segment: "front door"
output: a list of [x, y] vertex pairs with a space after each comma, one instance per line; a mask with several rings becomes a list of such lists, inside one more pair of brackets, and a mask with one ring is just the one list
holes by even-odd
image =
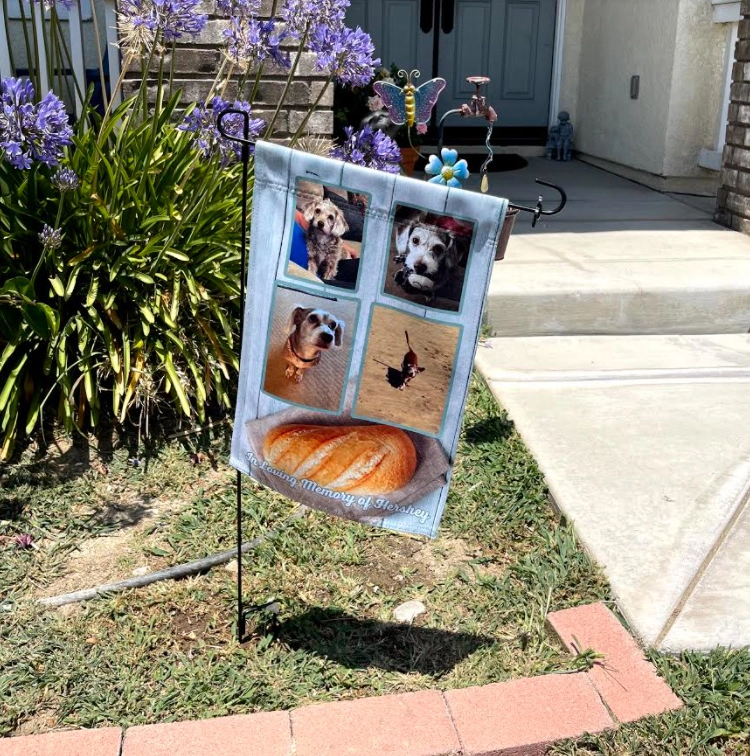
[[[466, 81], [466, 76], [485, 75], [491, 79], [486, 95], [498, 114], [497, 127], [547, 127], [550, 98], [555, 26], [556, 0], [353, 0], [346, 19], [349, 25], [360, 26], [371, 35], [383, 65], [387, 67], [392, 63], [408, 70], [418, 68], [422, 73], [422, 82], [435, 75], [444, 77], [449, 84], [438, 102], [438, 116], [468, 100], [475, 88]], [[459, 124], [484, 128], [483, 121], [476, 119], [461, 121], [457, 118], [446, 121], [446, 126]]]

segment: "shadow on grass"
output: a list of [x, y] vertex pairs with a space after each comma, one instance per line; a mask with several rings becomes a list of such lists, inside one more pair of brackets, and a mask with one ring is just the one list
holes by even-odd
[[514, 424], [506, 415], [498, 416], [488, 417], [473, 423], [467, 418], [465, 430], [465, 442], [468, 444], [480, 444], [491, 443], [508, 438], [512, 433], [514, 428]]
[[281, 623], [277, 629], [277, 638], [292, 648], [319, 655], [348, 668], [376, 668], [403, 673], [414, 672], [434, 676], [441, 676], [452, 670], [454, 666], [480, 648], [494, 644], [496, 639], [486, 636], [356, 618], [334, 608], [312, 607], [303, 613]]

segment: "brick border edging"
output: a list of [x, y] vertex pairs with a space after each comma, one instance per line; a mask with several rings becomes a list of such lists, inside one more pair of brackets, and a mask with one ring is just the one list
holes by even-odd
[[292, 710], [132, 727], [124, 732], [118, 728], [70, 731], [0, 740], [0, 756], [173, 756], [292, 756], [335, 756], [386, 753], [396, 756], [524, 756], [543, 753], [552, 742], [615, 728], [621, 723], [679, 708], [683, 705], [645, 656], [632, 637], [605, 605], [597, 603], [551, 613], [547, 621], [569, 650], [575, 652], [591, 648], [604, 656], [588, 671], [546, 675], [442, 692], [430, 690], [312, 705]]

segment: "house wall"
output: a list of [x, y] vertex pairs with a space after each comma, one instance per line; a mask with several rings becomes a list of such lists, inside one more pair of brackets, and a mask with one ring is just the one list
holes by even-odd
[[[576, 132], [576, 149], [593, 156], [657, 174], [663, 173], [676, 37], [679, 0], [586, 0], [583, 18], [582, 46], [580, 60]], [[630, 99], [630, 81], [632, 75], [640, 75], [640, 94], [637, 100]]]
[[714, 147], [719, 115], [722, 105], [726, 67], [727, 37], [727, 25], [714, 23], [711, 4], [705, 0], [681, 0], [679, 9], [664, 163], [664, 174], [668, 176], [690, 176], [713, 175], [697, 166], [701, 148]]
[[[714, 144], [719, 113], [721, 109], [727, 40], [726, 27], [713, 23], [711, 3], [705, 0], [568, 0], [560, 108], [569, 110], [576, 130], [575, 147], [579, 152], [659, 176], [702, 176], [711, 174], [697, 165], [701, 149]], [[630, 98], [630, 82], [633, 75], [640, 76], [639, 99]]]

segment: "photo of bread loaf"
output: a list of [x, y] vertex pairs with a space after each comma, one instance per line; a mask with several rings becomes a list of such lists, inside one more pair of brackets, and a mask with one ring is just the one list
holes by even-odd
[[248, 472], [260, 482], [287, 496], [315, 509], [348, 519], [375, 524], [388, 520], [424, 525], [435, 515], [435, 509], [418, 504], [427, 494], [445, 485], [450, 462], [439, 440], [408, 430], [356, 420], [349, 415], [335, 416], [300, 408], [291, 408], [246, 423]]
[[275, 427], [266, 434], [263, 445], [263, 456], [268, 463], [296, 478], [309, 480], [331, 490], [360, 495], [385, 495], [401, 489], [411, 481], [417, 466], [417, 454], [413, 443], [405, 432], [393, 427], [376, 425], [332, 426], [290, 424]]

